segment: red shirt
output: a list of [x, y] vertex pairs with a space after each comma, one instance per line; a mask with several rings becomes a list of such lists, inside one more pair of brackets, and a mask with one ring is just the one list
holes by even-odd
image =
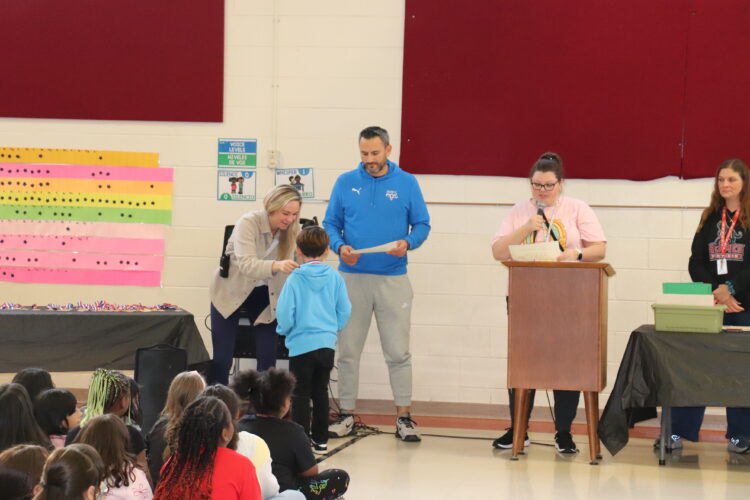
[[224, 447], [219, 447], [216, 452], [212, 482], [212, 499], [221, 500], [263, 500], [255, 468], [250, 459], [234, 451]]
[[[255, 468], [250, 459], [234, 451], [224, 447], [219, 447], [215, 455], [212, 482], [212, 491], [211, 498], [215, 500], [263, 500]], [[171, 498], [169, 493], [161, 494], [161, 498]], [[161, 468], [163, 473], [169, 461]]]

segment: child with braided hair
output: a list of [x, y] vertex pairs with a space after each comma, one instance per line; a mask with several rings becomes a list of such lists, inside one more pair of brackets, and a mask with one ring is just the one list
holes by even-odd
[[289, 412], [294, 391], [295, 381], [294, 375], [286, 370], [270, 368], [262, 372], [251, 370], [238, 373], [233, 379], [231, 387], [242, 398], [250, 402], [249, 413], [238, 422], [238, 429], [257, 435], [267, 443], [271, 453], [273, 474], [278, 480], [281, 491], [300, 490], [308, 500], [329, 500], [340, 498], [348, 490], [349, 476], [345, 470], [331, 469], [320, 471], [310, 445], [310, 440], [302, 426], [285, 418]]
[[225, 403], [214, 396], [201, 396], [190, 404], [185, 410], [179, 423], [174, 453], [165, 464], [161, 472], [161, 477], [154, 496], [154, 500], [263, 500], [255, 469], [250, 459], [226, 447], [234, 435], [235, 431], [231, 415]]
[[[66, 446], [74, 442], [81, 429], [94, 417], [104, 414], [113, 414], [123, 419], [128, 418], [129, 409], [131, 404], [129, 380], [125, 375], [117, 371], [100, 368], [93, 372], [89, 388], [86, 411], [80, 422], [80, 425], [69, 430], [65, 441]], [[138, 466], [144, 470], [148, 470], [145, 449], [145, 441], [140, 431], [132, 425], [127, 424], [129, 439], [128, 451], [135, 455]]]
[[[300, 491], [290, 490], [279, 492], [279, 484], [272, 471], [272, 461], [268, 445], [259, 437], [245, 431], [238, 431], [235, 426], [235, 435], [227, 446], [250, 459], [255, 467], [262, 494], [264, 500], [305, 500], [304, 496]], [[204, 396], [213, 396], [222, 400], [227, 406], [235, 422], [241, 417], [240, 407], [241, 401], [237, 394], [227, 386], [220, 384], [208, 386], [203, 393]]]

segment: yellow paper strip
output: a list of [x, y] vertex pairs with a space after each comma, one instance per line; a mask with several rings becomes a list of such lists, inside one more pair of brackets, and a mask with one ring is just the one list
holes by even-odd
[[172, 196], [172, 182], [110, 180], [106, 181], [90, 179], [46, 178], [21, 178], [9, 177], [0, 179], [0, 191], [17, 191], [24, 190], [32, 192], [95, 193], [104, 193], [155, 195]]
[[0, 147], [0, 162], [21, 163], [77, 164], [82, 165], [153, 167], [159, 167], [159, 157], [158, 153], [112, 151], [81, 150], [69, 149], [28, 148]]
[[129, 194], [97, 193], [65, 192], [47, 192], [43, 193], [27, 191], [0, 191], [0, 205], [36, 205], [70, 207], [106, 207], [133, 208], [153, 210], [172, 210], [172, 196], [148, 196]]

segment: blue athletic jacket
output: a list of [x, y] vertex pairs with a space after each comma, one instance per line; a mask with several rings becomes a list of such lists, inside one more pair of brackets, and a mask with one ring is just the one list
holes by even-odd
[[[407, 240], [410, 251], [417, 248], [427, 239], [430, 229], [430, 217], [416, 178], [398, 167], [394, 162], [388, 161], [389, 172], [381, 177], [372, 177], [361, 162], [356, 169], [341, 175], [335, 183], [323, 223], [330, 238], [330, 248], [337, 253], [342, 245], [347, 244], [356, 249], [366, 248], [401, 239]], [[349, 266], [340, 261], [339, 269], [345, 272], [384, 275], [400, 275], [406, 273], [407, 257], [396, 257], [382, 253], [361, 254], [356, 266]]]

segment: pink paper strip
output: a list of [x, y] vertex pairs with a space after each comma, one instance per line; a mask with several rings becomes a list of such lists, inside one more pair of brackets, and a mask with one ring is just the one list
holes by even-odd
[[94, 285], [133, 286], [160, 286], [160, 273], [155, 271], [109, 271], [87, 270], [41, 269], [20, 268], [0, 267], [0, 281], [24, 283], [71, 284]]
[[160, 255], [164, 253], [164, 239], [125, 238], [103, 238], [83, 236], [53, 236], [30, 234], [20, 235], [0, 234], [0, 250], [38, 250], [93, 253], [108, 253]]
[[162, 167], [157, 168], [135, 167], [103, 166], [32, 164], [0, 163], [0, 177], [49, 178], [100, 179], [166, 182], [173, 182], [173, 169]]
[[165, 226], [158, 224], [130, 223], [101, 223], [103, 222], [24, 220], [0, 219], [0, 232], [7, 234], [27, 234], [69, 236], [92, 236], [108, 238], [136, 238], [155, 239], [164, 238]]
[[0, 265], [15, 267], [50, 268], [75, 269], [152, 271], [161, 271], [163, 267], [163, 256], [112, 254], [100, 254], [57, 252], [7, 251], [0, 250]]

